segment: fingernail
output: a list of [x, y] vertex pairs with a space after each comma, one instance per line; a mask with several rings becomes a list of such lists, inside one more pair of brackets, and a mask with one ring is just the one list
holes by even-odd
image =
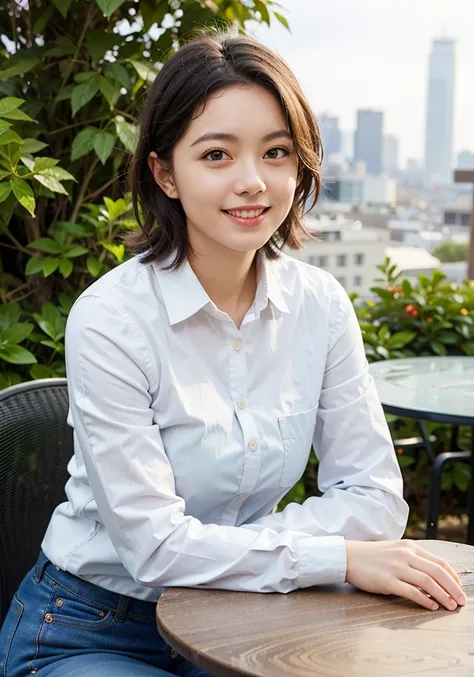
[[465, 595], [463, 594], [458, 597], [458, 603], [464, 605], [467, 601], [467, 599]]
[[439, 605], [437, 604], [433, 604], [431, 608], [432, 608], [433, 612], [434, 611], [439, 609]]

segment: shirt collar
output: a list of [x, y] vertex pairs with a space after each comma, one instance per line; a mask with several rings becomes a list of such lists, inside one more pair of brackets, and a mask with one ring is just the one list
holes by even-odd
[[[173, 254], [167, 260], [155, 266], [163, 298], [171, 326], [187, 319], [209, 304], [212, 308], [216, 308], [186, 259], [182, 265], [174, 271], [163, 269], [175, 259]], [[255, 303], [256, 310], [261, 311], [267, 306], [269, 300], [282, 312], [288, 313], [289, 309], [283, 295], [277, 269], [278, 261], [269, 261], [262, 250], [258, 255], [257, 269], [258, 281]]]

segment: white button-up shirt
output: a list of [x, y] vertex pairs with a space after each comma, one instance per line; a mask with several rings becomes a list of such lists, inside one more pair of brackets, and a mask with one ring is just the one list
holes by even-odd
[[[409, 510], [402, 496], [402, 479], [386, 422], [367, 364], [358, 322], [347, 293], [331, 275], [283, 254], [276, 262], [259, 256], [257, 295], [240, 328], [212, 302], [187, 262], [174, 273], [155, 262], [145, 265], [135, 257], [102, 276], [79, 297], [69, 315], [66, 333], [66, 356], [70, 406], [68, 421], [74, 428], [75, 453], [68, 467], [67, 500], [54, 511], [42, 547], [52, 563], [108, 590], [154, 602], [166, 586], [182, 586], [285, 593], [298, 588], [344, 581], [346, 570], [345, 538], [356, 540], [399, 539], [403, 534]], [[319, 486], [324, 496], [307, 498], [302, 505], [291, 503], [279, 514], [270, 511], [303, 474], [312, 446], [319, 459]]]

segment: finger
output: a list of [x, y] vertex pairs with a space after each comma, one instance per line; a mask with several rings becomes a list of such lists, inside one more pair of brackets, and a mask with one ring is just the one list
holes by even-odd
[[425, 608], [433, 611], [439, 609], [439, 606], [436, 601], [426, 596], [423, 591], [406, 582], [396, 579], [390, 586], [389, 584], [390, 593], [408, 599]]
[[440, 564], [430, 559], [415, 554], [413, 559], [410, 561], [410, 565], [416, 569], [424, 572], [433, 578], [451, 595], [456, 602], [463, 604], [465, 603], [463, 590], [461, 584], [457, 582], [458, 576], [454, 577], [449, 571]]
[[[425, 593], [429, 594], [432, 598], [441, 604], [447, 609], [451, 611], [455, 610], [458, 606], [456, 600], [437, 582], [436, 578], [422, 571], [413, 568], [406, 570], [403, 581], [419, 588]], [[443, 571], [440, 566], [438, 570]], [[438, 566], [433, 563], [431, 564], [434, 566]], [[448, 574], [444, 572], [449, 578]]]
[[438, 556], [431, 553], [419, 545], [416, 551], [416, 553], [438, 564], [451, 574], [451, 575], [462, 588], [462, 582], [459, 576], [456, 572], [446, 560]]

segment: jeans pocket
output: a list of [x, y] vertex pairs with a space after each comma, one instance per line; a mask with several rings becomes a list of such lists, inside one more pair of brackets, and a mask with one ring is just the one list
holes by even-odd
[[98, 631], [107, 628], [114, 620], [114, 614], [112, 610], [100, 606], [60, 584], [56, 583], [53, 588], [52, 594], [44, 618], [45, 623], [71, 627], [80, 630]]
[[7, 665], [11, 647], [21, 619], [24, 610], [24, 606], [15, 593], [8, 612], [0, 632], [0, 674], [2, 677], [6, 677], [7, 673]]
[[284, 461], [282, 474], [280, 484], [281, 488], [290, 488], [300, 479], [307, 465], [315, 429], [318, 406], [319, 402], [315, 406], [308, 410], [278, 418], [284, 453]]

